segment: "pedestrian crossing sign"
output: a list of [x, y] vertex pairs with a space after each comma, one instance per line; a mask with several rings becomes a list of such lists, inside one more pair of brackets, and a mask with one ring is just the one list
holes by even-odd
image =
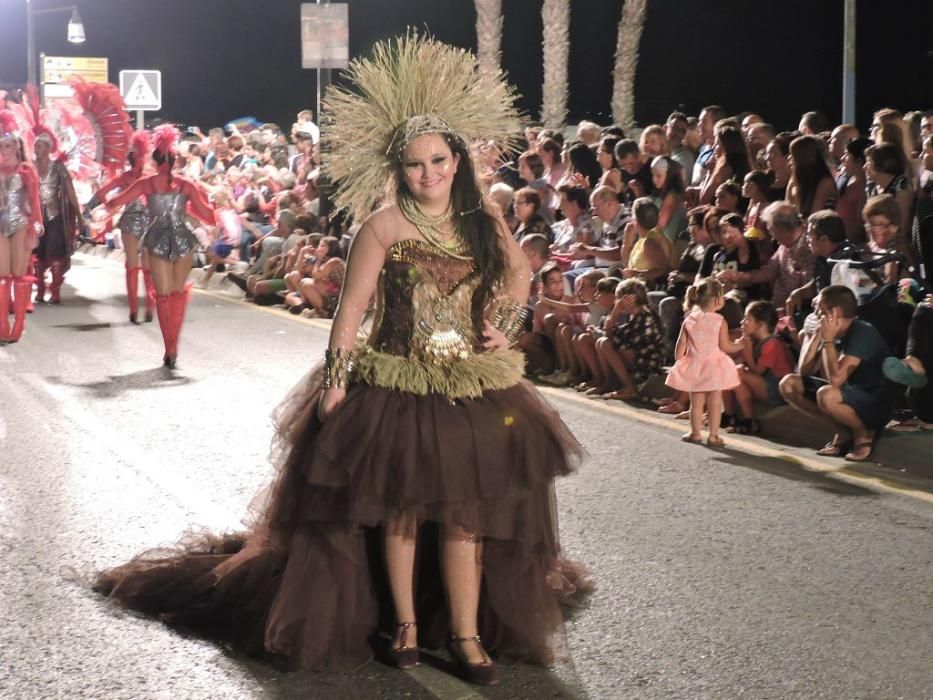
[[128, 111], [159, 111], [162, 107], [161, 80], [161, 70], [121, 70], [119, 74], [120, 91]]

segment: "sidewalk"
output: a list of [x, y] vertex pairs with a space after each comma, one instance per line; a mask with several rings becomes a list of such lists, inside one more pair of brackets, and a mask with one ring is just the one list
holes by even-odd
[[[872, 461], [860, 464], [845, 462], [841, 459], [823, 458], [811, 455], [826, 470], [836, 468], [882, 480], [889, 479], [923, 490], [933, 490], [933, 432], [897, 433], [886, 429], [876, 443]], [[828, 426], [812, 420], [788, 406], [774, 408], [763, 407], [758, 416], [763, 431], [757, 436], [730, 436], [730, 446], [759, 445], [775, 450], [794, 447], [795, 454], [806, 455], [808, 450], [816, 450], [828, 442], [833, 435]], [[226, 273], [214, 273], [206, 289], [199, 286], [204, 273], [200, 268], [194, 268], [189, 277], [196, 290], [227, 297], [232, 301], [243, 301], [244, 294], [238, 287], [226, 280]], [[653, 405], [635, 401], [626, 403], [632, 418], [655, 424], [660, 420], [686, 430], [686, 423], [657, 413]], [[102, 246], [84, 244], [79, 249], [80, 253], [123, 263], [123, 251]], [[606, 402], [584, 399], [571, 389], [553, 389], [548, 392], [568, 398], [580, 398], [596, 406], [620, 406], [619, 401]], [[659, 398], [669, 393], [660, 376], [646, 384], [645, 390], [650, 398]], [[256, 306], [260, 309], [329, 329], [329, 320], [304, 319], [273, 308]], [[245, 264], [239, 262], [238, 267], [246, 268]]]

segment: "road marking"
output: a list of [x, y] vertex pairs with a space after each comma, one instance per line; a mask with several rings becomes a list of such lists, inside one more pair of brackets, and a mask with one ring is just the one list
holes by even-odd
[[[790, 454], [778, 448], [769, 446], [731, 434], [726, 445], [760, 456], [782, 459], [807, 471], [822, 473], [829, 477], [848, 484], [870, 488], [877, 491], [910, 497], [933, 504], [933, 493], [900, 485], [892, 479], [884, 479], [880, 477], [870, 477], [855, 473], [844, 466], [838, 467], [833, 464], [801, 455]], [[577, 393], [552, 387], [537, 386], [539, 390], [546, 395], [576, 403], [607, 412], [622, 415], [642, 423], [649, 424], [679, 433], [685, 432], [686, 426], [619, 402], [611, 403], [582, 396]]]

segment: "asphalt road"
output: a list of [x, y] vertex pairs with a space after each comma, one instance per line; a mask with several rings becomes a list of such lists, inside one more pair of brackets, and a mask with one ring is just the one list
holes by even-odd
[[784, 459], [684, 445], [673, 433], [595, 404], [548, 394], [591, 454], [583, 468], [558, 486], [562, 541], [568, 555], [589, 565], [599, 587], [574, 611], [567, 623], [568, 659], [553, 669], [508, 666], [497, 689], [471, 689], [446, 675], [441, 660], [405, 674], [374, 662], [349, 675], [287, 673], [110, 607], [82, 583], [93, 570], [121, 562], [143, 548], [169, 543], [190, 526], [235, 530], [256, 490], [267, 480], [271, 409], [321, 355], [328, 335], [319, 326], [204, 294], [195, 294], [183, 335], [179, 370], [162, 370], [158, 324], [131, 326], [126, 320], [121, 268], [109, 261], [78, 256], [61, 306], [38, 308], [21, 343], [0, 349], [0, 697], [12, 698], [710, 698], [933, 698], [933, 504], [801, 470]]

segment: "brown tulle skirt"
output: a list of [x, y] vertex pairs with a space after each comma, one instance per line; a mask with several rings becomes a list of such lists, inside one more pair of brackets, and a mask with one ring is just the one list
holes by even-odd
[[372, 657], [378, 630], [389, 630], [395, 621], [381, 548], [386, 528], [404, 521], [409, 534], [419, 536], [415, 586], [420, 642], [427, 647], [440, 646], [449, 632], [437, 553], [441, 526], [458, 526], [482, 539], [483, 579], [480, 607], [480, 634], [490, 651], [547, 665], [562, 648], [561, 599], [588, 585], [580, 569], [560, 556], [553, 502], [553, 478], [569, 473], [581, 450], [556, 413], [527, 382], [477, 398], [452, 401], [441, 395], [421, 396], [357, 384], [323, 424], [316, 416], [321, 377], [318, 369], [292, 393], [277, 413], [277, 440], [272, 454], [279, 471], [271, 486], [254, 501], [255, 522], [249, 532], [222, 536], [190, 534], [174, 548], [145, 552], [128, 563], [97, 575], [96, 588], [125, 606], [159, 617], [167, 623], [233, 644], [245, 652], [282, 654], [295, 669], [340, 670], [357, 667]]

